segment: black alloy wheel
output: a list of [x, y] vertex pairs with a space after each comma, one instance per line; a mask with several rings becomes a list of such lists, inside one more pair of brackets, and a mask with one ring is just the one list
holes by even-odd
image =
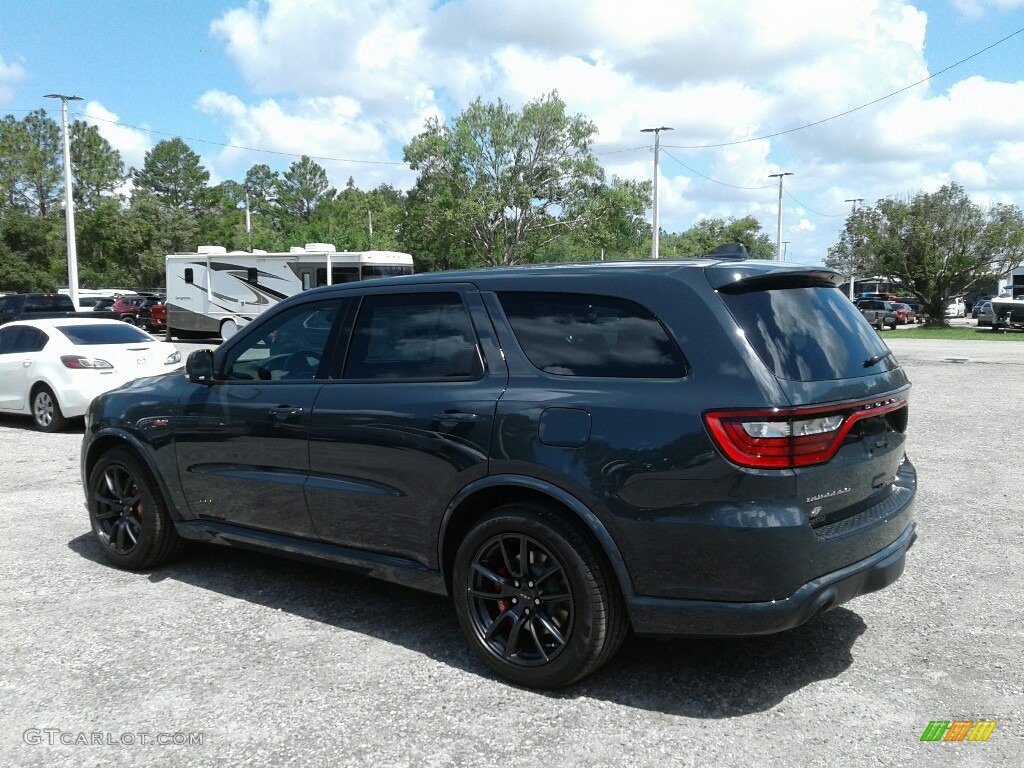
[[118, 567], [132, 570], [149, 568], [171, 559], [179, 554], [185, 544], [175, 530], [153, 475], [135, 454], [126, 448], [115, 448], [104, 454], [90, 472], [88, 506], [93, 533], [105, 557]]
[[517, 684], [539, 688], [554, 688], [569, 684], [596, 670], [616, 653], [628, 628], [623, 601], [616, 582], [581, 533], [554, 511], [534, 504], [512, 504], [494, 511], [472, 528], [456, 554], [453, 582], [456, 610], [463, 630], [477, 654], [493, 671]]

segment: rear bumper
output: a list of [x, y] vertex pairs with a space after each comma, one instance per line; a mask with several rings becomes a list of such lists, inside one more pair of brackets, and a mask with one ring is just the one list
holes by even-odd
[[917, 538], [916, 525], [912, 522], [895, 541], [880, 551], [860, 561], [806, 583], [787, 598], [768, 602], [724, 602], [636, 596], [628, 600], [630, 616], [635, 634], [649, 636], [721, 636], [770, 634], [787, 630], [804, 623], [816, 615], [849, 601], [855, 597], [882, 589], [896, 581], [904, 570], [906, 554]]

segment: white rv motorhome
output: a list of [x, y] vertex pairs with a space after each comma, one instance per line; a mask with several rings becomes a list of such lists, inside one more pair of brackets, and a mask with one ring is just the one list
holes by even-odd
[[174, 253], [166, 256], [167, 320], [167, 337], [192, 338], [217, 337], [228, 339], [241, 327], [286, 297], [311, 288], [378, 277], [387, 277], [413, 273], [413, 260], [410, 254], [388, 251], [338, 252], [332, 244], [311, 243], [282, 253], [234, 251], [229, 253], [221, 246], [200, 246], [196, 253]]

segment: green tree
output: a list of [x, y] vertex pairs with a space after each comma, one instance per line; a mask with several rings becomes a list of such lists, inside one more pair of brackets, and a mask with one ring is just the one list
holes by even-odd
[[0, 122], [0, 211], [21, 206], [19, 190], [22, 163], [26, 150], [26, 137], [23, 125], [8, 113]]
[[70, 124], [70, 149], [72, 173], [74, 178], [73, 195], [76, 208], [94, 208], [99, 202], [102, 196], [114, 195], [117, 189], [125, 180], [125, 169], [120, 153], [103, 138], [95, 126], [90, 126], [82, 121], [76, 120]]
[[468, 252], [477, 263], [493, 265], [533, 261], [530, 254], [556, 238], [588, 227], [586, 197], [605, 176], [590, 149], [597, 126], [582, 116], [567, 116], [565, 102], [554, 92], [527, 103], [519, 113], [503, 102], [488, 105], [478, 99], [446, 125], [434, 117], [426, 121], [425, 130], [405, 147], [404, 158], [419, 175], [411, 199], [414, 207], [406, 223], [408, 228], [423, 228], [423, 233], [406, 233], [411, 240], [433, 240], [437, 254], [451, 253], [458, 259]]
[[884, 199], [850, 217], [838, 244], [830, 249], [826, 264], [837, 267], [851, 263], [853, 247], [861, 247], [871, 254], [879, 274], [898, 282], [921, 301], [931, 324], [945, 325], [945, 309], [951, 299], [994, 280], [1024, 261], [1024, 216], [1015, 205], [996, 205], [986, 211], [970, 200], [963, 187], [953, 182], [932, 193], [919, 193], [908, 200]]
[[6, 136], [11, 125], [5, 124], [5, 142], [10, 141], [11, 147], [4, 146], [4, 161], [13, 161], [15, 177], [13, 188], [15, 205], [31, 213], [45, 217], [59, 201], [63, 192], [63, 148], [60, 127], [42, 110], [36, 110], [27, 114], [10, 136]]
[[592, 185], [589, 193], [578, 201], [579, 209], [567, 209], [567, 215], [587, 223], [575, 230], [570, 242], [566, 242], [562, 260], [630, 258], [635, 255], [637, 250], [651, 235], [651, 228], [645, 219], [645, 213], [652, 201], [652, 183], [648, 181], [634, 181], [613, 177], [610, 185], [599, 183]]
[[165, 205], [173, 209], [193, 213], [200, 213], [209, 207], [207, 183], [211, 174], [200, 164], [200, 158], [179, 138], [159, 142], [146, 154], [142, 170], [132, 168], [131, 174], [137, 191], [155, 196]]
[[251, 215], [267, 215], [272, 211], [277, 198], [277, 186], [280, 180], [277, 173], [271, 170], [267, 164], [256, 164], [247, 171], [243, 185], [249, 198], [249, 206]]
[[307, 156], [303, 155], [300, 160], [292, 163], [276, 185], [277, 204], [284, 213], [294, 217], [308, 220], [321, 202], [334, 196], [329, 191], [329, 185], [326, 170]]
[[740, 243], [745, 246], [752, 259], [773, 259], [775, 246], [768, 234], [763, 232], [760, 223], [752, 216], [746, 216], [738, 219], [733, 217], [726, 219], [716, 218], [702, 219], [682, 233], [663, 235], [659, 241], [659, 254], [663, 257], [691, 258], [704, 256], [718, 246], [731, 243]]

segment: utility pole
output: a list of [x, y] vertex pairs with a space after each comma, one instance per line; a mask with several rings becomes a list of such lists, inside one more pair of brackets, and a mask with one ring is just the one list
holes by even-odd
[[774, 174], [769, 174], [769, 178], [773, 178], [777, 177], [779, 181], [778, 212], [777, 239], [776, 260], [782, 260], [782, 205], [783, 183], [783, 177], [790, 175], [795, 175], [791, 172], [782, 172]]
[[791, 241], [782, 241], [783, 248], [783, 252], [782, 261], [787, 261], [788, 245]]
[[[848, 294], [851, 301], [854, 299], [854, 290], [855, 276], [853, 272], [853, 254], [851, 253], [850, 273], [848, 290]], [[843, 201], [852, 203], [852, 209], [851, 216], [856, 213], [856, 207], [859, 202], [863, 202], [863, 198], [856, 198], [852, 199], [847, 199]]]
[[72, 178], [70, 156], [70, 141], [67, 114], [67, 102], [83, 100], [79, 97], [57, 94], [47, 94], [44, 98], [56, 98], [62, 101], [62, 119], [66, 212], [67, 251], [69, 290], [71, 299], [77, 310], [78, 306], [78, 275], [72, 188]]
[[665, 131], [674, 130], [670, 127], [662, 126], [655, 128], [649, 128], [641, 129], [641, 133], [655, 133], [654, 156], [653, 193], [653, 224], [652, 259], [659, 259], [659, 198], [658, 193], [660, 132]]

